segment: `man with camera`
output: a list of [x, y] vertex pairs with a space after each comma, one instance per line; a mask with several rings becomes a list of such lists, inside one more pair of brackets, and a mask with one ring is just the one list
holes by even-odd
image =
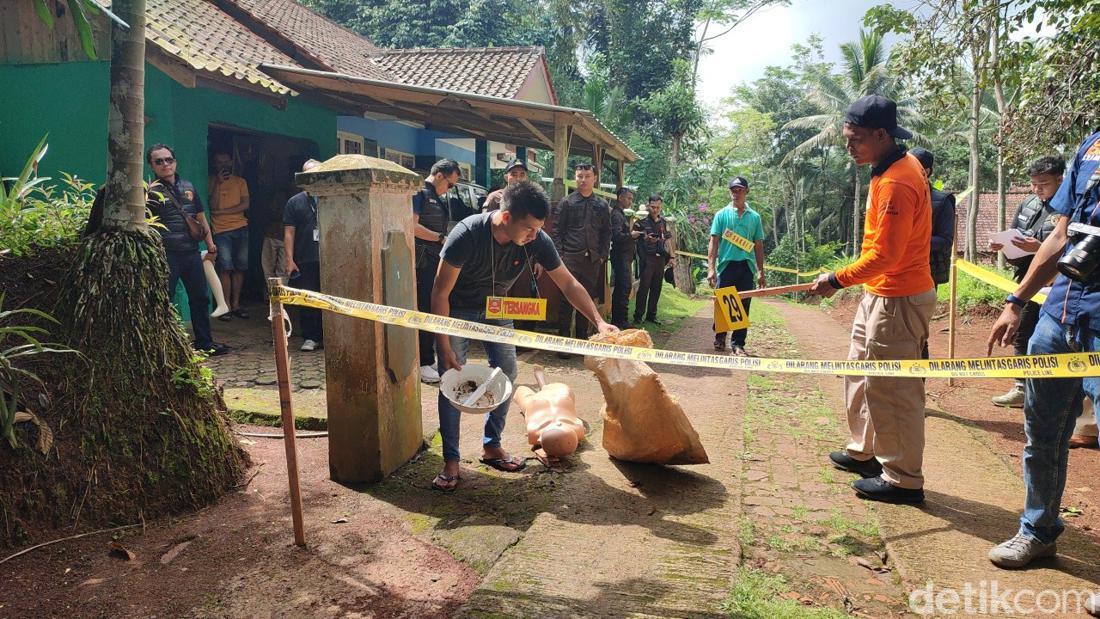
[[[1020, 327], [1024, 305], [1051, 277], [1055, 279], [1027, 348], [1030, 355], [1100, 351], [1100, 228], [1100, 205], [1098, 201], [1100, 173], [1100, 130], [1086, 139], [1078, 150], [1071, 167], [1050, 203], [1059, 216], [1053, 230], [1037, 250], [1031, 265], [1017, 289], [1007, 297], [1004, 310], [992, 328], [987, 345], [991, 355], [994, 345], [1011, 346]], [[1056, 554], [1056, 539], [1065, 528], [1059, 513], [1065, 482], [1070, 436], [1074, 427], [1073, 411], [1087, 394], [1094, 402], [1100, 395], [1100, 377], [1026, 379], [1024, 408], [1026, 441], [1022, 462], [1026, 496], [1018, 534], [989, 551], [989, 559], [1001, 568], [1022, 568], [1037, 559]], [[1095, 595], [1086, 603], [1090, 613], [1097, 614], [1100, 601]]]
[[648, 215], [635, 222], [632, 230], [642, 240], [638, 248], [640, 277], [633, 317], [634, 323], [640, 325], [643, 318], [648, 322], [657, 323], [657, 308], [663, 285], [663, 276], [670, 257], [666, 242], [672, 237], [667, 227], [667, 223], [661, 215], [663, 208], [663, 198], [657, 194], [649, 195], [647, 205]]
[[[1059, 216], [1050, 205], [1051, 201], [1062, 182], [1066, 164], [1061, 157], [1045, 156], [1033, 162], [1028, 170], [1033, 195], [1021, 204], [1013, 220], [1012, 227], [1023, 236], [1012, 241], [1017, 248], [1035, 253], [1054, 228]], [[1029, 300], [1021, 311], [1021, 322], [1014, 341], [1014, 355], [1027, 355], [1027, 345], [1040, 316], [1040, 305]], [[1024, 379], [1017, 378], [1011, 390], [1004, 394], [991, 398], [992, 403], [998, 406], [1021, 409], [1024, 405]], [[1017, 283], [1021, 282], [1028, 271], [1033, 259], [1033, 254], [1008, 260], [1015, 269], [1014, 279]], [[990, 250], [999, 251], [1004, 247], [1000, 243], [989, 242]]]

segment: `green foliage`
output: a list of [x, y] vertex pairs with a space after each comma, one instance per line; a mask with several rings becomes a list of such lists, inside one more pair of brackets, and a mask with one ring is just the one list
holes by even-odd
[[30, 323], [26, 319], [36, 319], [56, 324], [56, 320], [44, 312], [33, 308], [3, 309], [4, 294], [0, 294], [0, 432], [7, 440], [12, 449], [18, 448], [19, 444], [14, 431], [15, 416], [20, 407], [22, 396], [21, 382], [29, 381], [45, 387], [38, 375], [19, 365], [42, 354], [76, 352], [57, 344], [44, 343], [37, 338], [48, 333], [45, 328]]
[[176, 368], [171, 375], [171, 381], [177, 388], [189, 389], [203, 398], [209, 398], [213, 396], [215, 388], [212, 369], [204, 364], [208, 356], [201, 352], [196, 351], [192, 356], [190, 363], [184, 364]]
[[49, 148], [45, 137], [34, 150], [18, 176], [0, 178], [0, 254], [25, 255], [35, 247], [50, 247], [74, 241], [88, 218], [94, 198], [93, 186], [65, 173], [60, 184], [49, 184], [50, 178], [37, 176], [37, 168]]
[[[776, 247], [771, 250], [767, 257], [767, 265], [793, 269], [803, 272], [812, 272], [824, 267], [836, 261], [840, 246], [839, 242], [831, 242], [820, 245], [815, 245], [811, 236], [807, 234], [801, 243], [792, 233], [784, 236]], [[805, 277], [796, 280], [796, 275], [782, 272], [771, 271], [767, 273], [769, 286], [789, 285], [807, 281]]]

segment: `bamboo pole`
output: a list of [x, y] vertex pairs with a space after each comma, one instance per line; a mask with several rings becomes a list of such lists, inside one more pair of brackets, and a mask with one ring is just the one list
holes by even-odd
[[[272, 293], [270, 299], [270, 312], [281, 414], [281, 420], [284, 439], [295, 544], [301, 547], [305, 546], [302, 503], [297, 463], [294, 416], [292, 409], [289, 367], [288, 340], [283, 318], [284, 312], [282, 304]], [[269, 293], [282, 283], [281, 278], [269, 278]]]

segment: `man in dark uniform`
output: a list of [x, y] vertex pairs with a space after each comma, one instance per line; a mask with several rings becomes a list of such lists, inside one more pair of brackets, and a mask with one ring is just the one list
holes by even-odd
[[663, 284], [663, 276], [670, 257], [667, 245], [671, 235], [667, 227], [667, 223], [661, 215], [664, 201], [660, 195], [654, 194], [648, 198], [647, 209], [649, 214], [635, 223], [633, 229], [641, 239], [639, 255], [641, 276], [635, 306], [633, 319], [636, 324], [641, 323], [644, 317], [646, 321], [657, 323], [657, 308]]
[[169, 270], [167, 281], [169, 295], [174, 296], [178, 284], [182, 279], [188, 298], [194, 338], [193, 348], [215, 356], [227, 353], [229, 348], [212, 340], [206, 279], [197, 240], [192, 237], [185, 219], [191, 218], [203, 227], [208, 252], [205, 259], [215, 260], [217, 253], [199, 196], [191, 182], [181, 178], [177, 173], [177, 163], [171, 148], [164, 144], [155, 144], [148, 150], [147, 160], [157, 178], [149, 185], [147, 206], [162, 226], [158, 227], [166, 254]]
[[[415, 245], [417, 300], [418, 311], [431, 312], [431, 293], [439, 263], [439, 255], [447, 235], [450, 212], [445, 194], [458, 183], [460, 172], [458, 163], [450, 159], [441, 159], [433, 165], [421, 189], [412, 197]], [[440, 378], [435, 363], [434, 334], [422, 330], [418, 333], [420, 356], [420, 379], [427, 384], [439, 383]]]
[[[930, 267], [934, 283], [937, 286], [949, 282], [951, 253], [954, 243], [955, 215], [956, 203], [954, 194], [937, 190], [932, 187], [931, 182], [934, 164], [934, 155], [928, 150], [915, 146], [909, 152], [917, 158], [923, 166], [925, 174], [929, 181], [932, 209], [932, 231], [930, 245]], [[922, 353], [922, 358], [929, 358], [928, 342], [926, 340]]]
[[[596, 177], [593, 164], [583, 163], [575, 167], [576, 191], [562, 199], [556, 206], [551, 237], [567, 269], [583, 286], [594, 301], [602, 296], [604, 282], [599, 279], [609, 255], [611, 234], [610, 209], [606, 201], [594, 194]], [[588, 321], [584, 316], [576, 312], [572, 306], [561, 304], [559, 308], [559, 335], [569, 337], [575, 322], [575, 337], [582, 340], [588, 337]], [[569, 358], [568, 353], [558, 353], [559, 358]]]
[[[1065, 170], [1065, 160], [1055, 156], [1044, 156], [1033, 162], [1028, 170], [1033, 194], [1021, 204], [1012, 223], [1012, 227], [1019, 231], [1027, 239], [1014, 241], [1015, 246], [1030, 252], [1036, 252], [1055, 227], [1058, 216], [1051, 207], [1051, 201], [1062, 183]], [[1020, 356], [1028, 354], [1028, 343], [1039, 321], [1041, 305], [1029, 300], [1023, 306], [1020, 314], [1021, 322], [1014, 341], [1014, 354]], [[1024, 408], [1024, 379], [1019, 378], [1007, 393], [991, 398], [992, 403], [998, 406], [1013, 408]], [[1007, 261], [1015, 268], [1014, 280], [1021, 283], [1033, 260], [1033, 254]], [[1003, 245], [990, 243], [992, 251], [1000, 251]]]
[[[526, 165], [522, 159], [514, 158], [506, 166], [504, 172], [505, 186], [521, 181], [527, 180], [528, 176], [528, 171]], [[487, 194], [485, 201], [483, 211], [499, 210], [504, 187]]]
[[621, 329], [633, 328], [627, 321], [628, 305], [630, 293], [633, 283], [632, 264], [635, 251], [635, 239], [642, 236], [643, 232], [631, 229], [629, 217], [624, 211], [631, 208], [634, 198], [633, 190], [621, 186], [617, 191], [617, 198], [610, 214], [612, 232], [610, 258], [613, 274], [612, 310], [611, 314], [612, 324]]

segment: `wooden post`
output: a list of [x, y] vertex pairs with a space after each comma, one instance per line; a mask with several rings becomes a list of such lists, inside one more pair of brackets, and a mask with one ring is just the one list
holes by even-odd
[[552, 193], [551, 191], [552, 205], [556, 203], [566, 196], [566, 191], [564, 182], [568, 169], [569, 143], [569, 125], [560, 118], [556, 120], [554, 136], [554, 159]]
[[[285, 448], [295, 545], [305, 547], [302, 501], [298, 475], [294, 417], [292, 409], [289, 366], [288, 340], [283, 317], [283, 305], [272, 293], [270, 299], [270, 311], [277, 378], [280, 399], [281, 417]], [[282, 283], [281, 277], [268, 279], [269, 293]]]
[[[625, 165], [623, 159], [619, 159], [616, 161], [617, 167], [617, 182], [619, 187], [625, 186]], [[636, 197], [636, 201], [637, 201], [639, 197]]]

